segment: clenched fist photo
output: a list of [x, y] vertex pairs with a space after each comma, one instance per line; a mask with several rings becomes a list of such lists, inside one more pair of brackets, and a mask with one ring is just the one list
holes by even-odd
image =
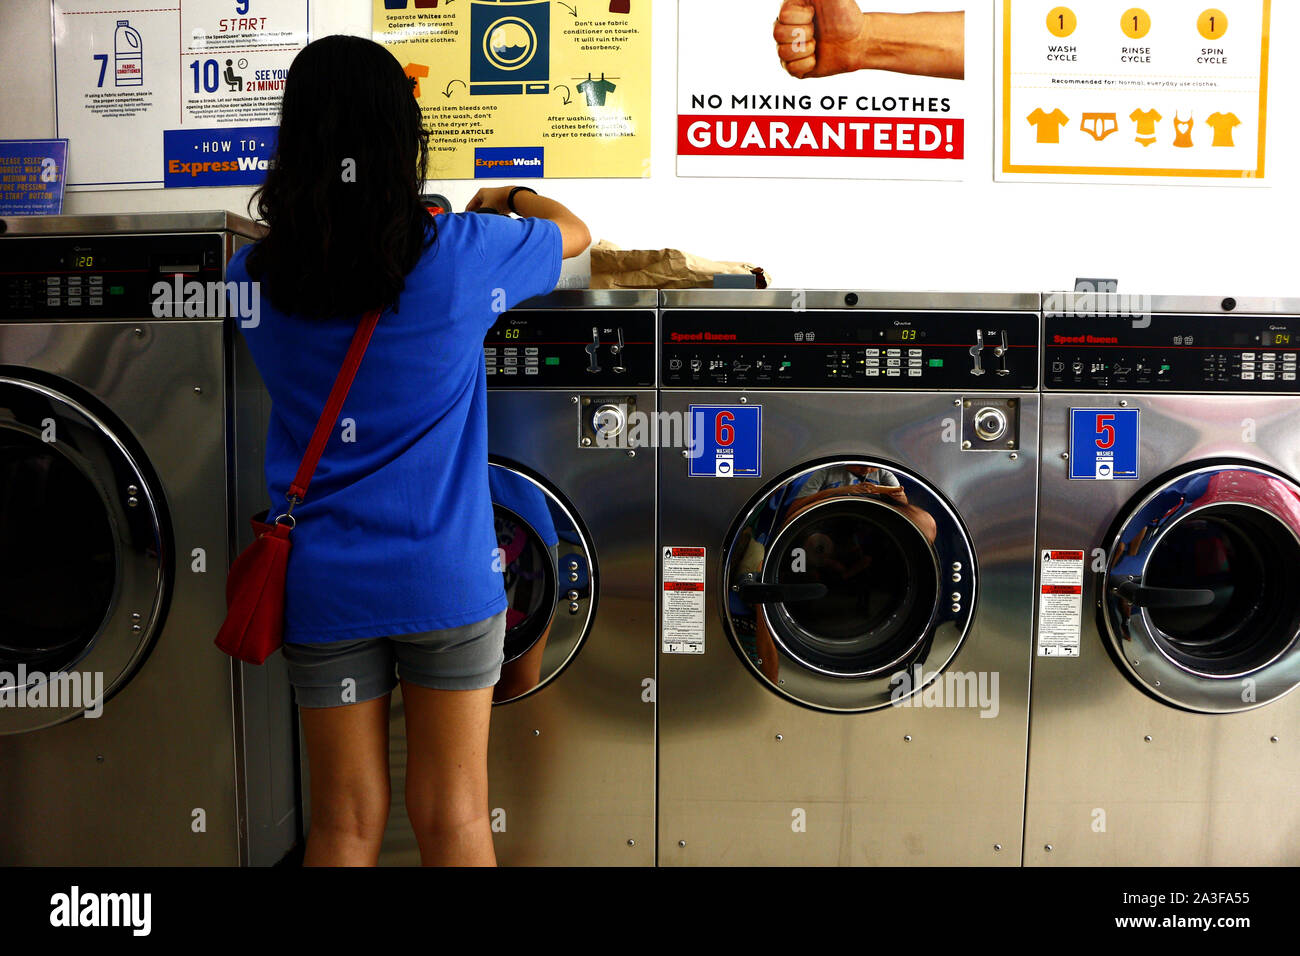
[[799, 79], [831, 76], [868, 69], [955, 79], [964, 78], [964, 11], [906, 14], [863, 12], [855, 0], [783, 0], [772, 32], [781, 62], [788, 74]]

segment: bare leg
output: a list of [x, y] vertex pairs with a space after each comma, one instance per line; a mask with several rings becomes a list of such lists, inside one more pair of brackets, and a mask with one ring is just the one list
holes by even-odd
[[405, 802], [425, 866], [496, 866], [488, 808], [487, 750], [493, 688], [465, 691], [433, 690], [402, 681], [408, 753]]
[[377, 862], [386, 825], [390, 799], [388, 756], [388, 727], [390, 694], [374, 700], [330, 708], [299, 708], [308, 754], [310, 777], [311, 820], [304, 860], [304, 866], [374, 866]]

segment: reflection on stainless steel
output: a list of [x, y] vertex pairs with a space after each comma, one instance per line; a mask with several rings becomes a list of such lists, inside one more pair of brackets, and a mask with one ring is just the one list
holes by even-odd
[[[0, 488], [5, 493], [0, 518], [0, 557], [4, 571], [0, 591], [0, 671], [17, 675], [20, 665], [32, 674], [74, 670], [102, 674], [104, 697], [114, 695], [132, 675], [163, 625], [160, 614], [173, 560], [164, 545], [160, 495], [126, 446], [101, 419], [78, 402], [46, 386], [0, 376]], [[11, 705], [0, 710], [0, 733], [32, 731], [78, 717], [86, 708], [16, 708], [11, 698], [29, 687], [31, 678], [21, 689], [12, 685], [0, 692]], [[59, 441], [42, 441], [40, 436], [48, 433], [55, 422]]]
[[[738, 648], [776, 691], [804, 704], [838, 710], [864, 710], [886, 706], [901, 699], [895, 675], [910, 672], [915, 665], [939, 671], [956, 651], [970, 622], [975, 559], [959, 520], [935, 492], [910, 474], [876, 462], [844, 460], [797, 472], [761, 495], [747, 511], [726, 561], [728, 625]], [[957, 612], [947, 608], [939, 568], [958, 562], [973, 569]], [[956, 639], [932, 641], [939, 626]]]
[[[225, 610], [225, 572], [235, 552], [252, 537], [246, 518], [266, 506], [262, 458], [269, 404], [250, 357], [232, 325], [218, 317], [161, 320], [127, 307], [111, 317], [66, 316], [52, 306], [44, 319], [0, 321], [0, 563], [4, 565], [0, 617], [0, 670], [71, 667], [75, 672], [102, 671], [107, 698], [99, 717], [71, 720], [60, 708], [0, 708], [0, 863], [29, 865], [220, 865], [277, 863], [299, 833], [292, 704], [280, 655], [258, 668], [234, 664], [211, 644]], [[245, 219], [217, 213], [3, 219], [0, 258], [54, 271], [45, 251], [67, 243], [49, 237], [139, 233], [141, 238], [119, 240], [145, 264], [166, 258], [172, 232], [204, 245], [219, 263], [260, 231]], [[198, 807], [204, 811], [204, 832], [189, 832]], [[168, 820], [184, 829], [182, 837], [170, 838]]]
[[[1207, 713], [1242, 712], [1268, 703], [1300, 686], [1300, 598], [1292, 584], [1294, 569], [1300, 565], [1300, 487], [1280, 476], [1249, 466], [1216, 466], [1188, 471], [1149, 494], [1133, 511], [1112, 542], [1110, 567], [1100, 587], [1106, 610], [1107, 633], [1118, 658], [1147, 691], [1178, 706]], [[1253, 681], [1253, 694], [1242, 695], [1241, 678]]]
[[[764, 479], [688, 480], [679, 456], [660, 456], [660, 542], [706, 548], [705, 654], [660, 656], [659, 860], [662, 865], [1019, 864], [1023, 809], [1032, 595], [1034, 498], [1037, 467], [1038, 397], [1021, 396], [1019, 454], [969, 454], [940, 438], [955, 413], [951, 394], [667, 390], [661, 394], [663, 412], [685, 412], [689, 405], [762, 403]], [[996, 712], [935, 702], [960, 681], [997, 680]]]
[[[1045, 396], [1039, 548], [1081, 548], [1102, 563], [1084, 578], [1082, 647], [1079, 658], [1035, 658], [1024, 858], [1027, 865], [1259, 865], [1300, 863], [1300, 821], [1296, 769], [1300, 764], [1300, 741], [1290, 729], [1300, 725], [1300, 649], [1300, 591], [1295, 586], [1298, 547], [1295, 475], [1300, 475], [1300, 401], [1297, 397], [1055, 394]], [[1140, 409], [1142, 477], [1159, 478], [1146, 487], [1118, 481], [1068, 481], [1066, 463], [1070, 408], [1119, 406]], [[1253, 422], [1255, 442], [1242, 440], [1245, 420]]]
[[[491, 466], [490, 482], [493, 498], [500, 560], [508, 602], [505, 664], [493, 697], [496, 703], [510, 702], [539, 689], [556, 676], [577, 653], [588, 632], [593, 609], [592, 595], [596, 587], [590, 559], [590, 548], [570, 509], [536, 479], [499, 461]], [[564, 565], [564, 591], [560, 586], [560, 565]]]
[[[497, 858], [501, 865], [650, 866], [655, 862], [655, 706], [652, 682], [655, 675], [654, 613], [654, 453], [645, 449], [633, 459], [620, 450], [579, 450], [574, 435], [574, 408], [568, 391], [489, 391], [489, 446], [503, 570], [519, 646], [529, 647], [505, 665], [491, 717], [488, 788]], [[402, 805], [406, 745], [400, 692], [394, 694], [389, 727], [393, 799], [381, 862], [388, 865], [418, 864], [418, 851]], [[655, 410], [654, 391], [634, 393], [638, 409]], [[543, 585], [549, 562], [560, 573], [554, 593]]]

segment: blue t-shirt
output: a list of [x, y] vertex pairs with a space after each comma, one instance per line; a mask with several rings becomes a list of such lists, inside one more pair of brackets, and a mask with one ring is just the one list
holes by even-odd
[[[286, 584], [285, 641], [293, 643], [322, 643], [451, 628], [491, 618], [507, 606], [501, 575], [493, 566], [496, 543], [488, 479], [486, 381], [482, 339], [503, 310], [556, 287], [562, 264], [562, 234], [551, 221], [476, 214], [439, 215], [437, 240], [408, 275], [397, 309], [383, 312], [303, 502], [297, 506]], [[266, 450], [266, 474], [272, 517], [285, 510], [287, 493], [361, 317], [319, 320], [281, 312], [262, 296], [256, 327], [240, 327], [272, 400]], [[231, 259], [227, 279], [234, 282], [249, 281], [246, 246]]]

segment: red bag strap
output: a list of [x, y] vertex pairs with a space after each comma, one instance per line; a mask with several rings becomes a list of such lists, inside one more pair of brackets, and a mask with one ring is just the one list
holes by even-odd
[[322, 455], [359, 367], [381, 313], [379, 308], [365, 314], [357, 328], [342, 366], [338, 374], [297, 473], [287, 492], [291, 512], [293, 507], [304, 499], [311, 479]]

